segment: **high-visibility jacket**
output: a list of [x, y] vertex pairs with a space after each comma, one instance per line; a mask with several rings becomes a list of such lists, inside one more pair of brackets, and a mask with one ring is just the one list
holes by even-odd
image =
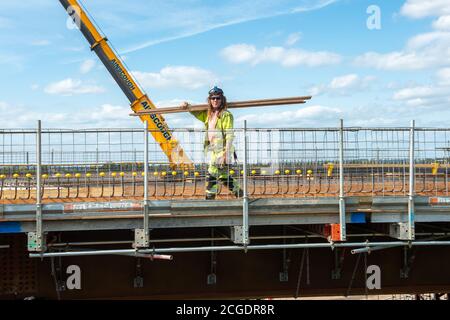
[[[232, 154], [234, 153], [233, 141], [234, 139], [234, 134], [233, 130], [234, 126], [234, 121], [232, 113], [224, 109], [219, 115], [214, 130], [216, 130], [221, 134], [218, 134], [219, 137], [216, 142], [214, 148], [216, 152], [228, 150], [227, 151]], [[189, 112], [193, 115], [199, 120], [203, 122], [205, 126], [206, 131], [205, 135], [204, 144], [205, 151], [207, 151], [210, 146], [210, 142], [208, 136], [208, 110], [203, 110], [201, 111], [197, 111]], [[220, 150], [217, 150], [217, 146], [218, 146]]]

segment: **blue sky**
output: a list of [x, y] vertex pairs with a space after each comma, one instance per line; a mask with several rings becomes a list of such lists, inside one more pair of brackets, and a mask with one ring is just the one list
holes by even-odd
[[[84, 4], [150, 97], [159, 106], [177, 105], [182, 101], [203, 102], [209, 88], [217, 83], [223, 88], [229, 100], [240, 100], [283, 97], [313, 94], [313, 99], [305, 105], [261, 108], [234, 111], [237, 127], [247, 118], [250, 127], [317, 127], [336, 126], [342, 117], [349, 126], [407, 126], [413, 118], [419, 126], [448, 127], [450, 86], [450, 5], [447, 0], [308, 0], [252, 1], [246, 0], [204, 1], [136, 0], [130, 1], [108, 0], [82, 0]], [[140, 127], [139, 119], [128, 116], [130, 109], [125, 97], [96, 57], [79, 31], [67, 27], [67, 15], [58, 0], [30, 0], [24, 1], [0, 0], [0, 66], [2, 73], [0, 92], [0, 109], [3, 115], [3, 128], [22, 128], [35, 126], [36, 120], [41, 119], [45, 127], [60, 128]], [[200, 127], [200, 123], [187, 114], [166, 116], [170, 127]], [[378, 5], [381, 15], [381, 29], [369, 30], [367, 20], [372, 16], [366, 12], [370, 5]]]

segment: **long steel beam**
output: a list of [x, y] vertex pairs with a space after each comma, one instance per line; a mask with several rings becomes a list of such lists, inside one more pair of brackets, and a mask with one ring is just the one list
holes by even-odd
[[415, 246], [450, 246], [450, 241], [394, 241], [390, 242], [368, 242], [346, 243], [314, 243], [292, 244], [253, 245], [241, 246], [218, 246], [196, 247], [161, 248], [159, 248], [138, 250], [132, 249], [106, 250], [81, 251], [67, 252], [39, 253], [33, 253], [29, 254], [30, 258], [64, 257], [73, 256], [89, 256], [112, 255], [128, 255], [136, 253], [141, 254], [158, 254], [171, 253], [194, 252], [225, 251], [269, 250], [284, 249], [297, 249], [306, 248], [310, 249], [321, 248], [332, 248], [366, 247], [395, 246], [406, 246], [410, 247]]

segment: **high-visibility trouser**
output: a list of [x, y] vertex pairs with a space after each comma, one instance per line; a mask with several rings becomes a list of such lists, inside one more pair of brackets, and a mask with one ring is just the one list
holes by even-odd
[[228, 165], [219, 166], [217, 163], [219, 157], [223, 155], [223, 152], [210, 152], [211, 157], [208, 168], [208, 172], [206, 176], [206, 193], [212, 195], [217, 195], [219, 191], [218, 181], [222, 183], [236, 195], [240, 190], [240, 186], [238, 182], [229, 174], [229, 169]]

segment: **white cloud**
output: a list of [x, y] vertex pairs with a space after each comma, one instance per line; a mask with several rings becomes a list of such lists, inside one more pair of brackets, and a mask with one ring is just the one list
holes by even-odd
[[450, 43], [450, 32], [438, 31], [423, 33], [415, 36], [408, 40], [406, 50], [413, 52], [417, 50], [441, 49], [443, 49]]
[[286, 41], [286, 46], [291, 46], [297, 43], [301, 38], [301, 32], [297, 32], [289, 35]]
[[51, 94], [61, 95], [68, 96], [80, 94], [88, 94], [101, 93], [106, 92], [104, 88], [99, 86], [87, 84], [83, 84], [82, 80], [75, 80], [71, 78], [68, 78], [61, 81], [49, 84], [44, 90], [46, 93]]
[[235, 63], [240, 63], [249, 62], [255, 58], [257, 54], [256, 47], [252, 45], [246, 44], [238, 44], [225, 47], [221, 52], [222, 57], [226, 59], [228, 62]]
[[153, 11], [141, 6], [127, 4], [127, 8], [123, 9], [122, 1], [112, 6], [123, 10], [131, 10], [139, 12], [143, 15], [143, 19], [137, 19], [131, 27], [129, 22], [121, 24], [116, 15], [110, 12], [108, 15], [111, 24], [120, 25], [129, 32], [130, 28], [134, 30], [151, 30], [155, 29], [162, 30], [161, 34], [165, 35], [160, 38], [148, 40], [119, 51], [122, 53], [129, 53], [162, 43], [195, 36], [209, 31], [247, 22], [271, 18], [278, 16], [288, 15], [320, 9], [340, 0], [294, 0], [272, 1], [234, 0], [219, 2], [214, 2], [212, 6], [205, 1], [172, 2], [160, 0], [152, 1], [154, 8], [165, 8], [165, 12], [170, 12], [170, 15], [164, 16], [158, 15], [158, 10]]
[[141, 122], [138, 118], [128, 116], [132, 111], [129, 107], [107, 104], [92, 108], [91, 110], [75, 110], [68, 112], [51, 112], [43, 111], [41, 112], [27, 106], [13, 106], [4, 102], [0, 102], [0, 109], [4, 118], [9, 120], [4, 123], [4, 128], [26, 128], [35, 127], [37, 120], [41, 119], [43, 128], [68, 128], [72, 129], [93, 128], [103, 128], [136, 127], [140, 126]]
[[418, 108], [424, 108], [433, 107], [435, 110], [440, 109], [447, 109], [450, 101], [450, 89], [449, 82], [445, 83], [443, 82], [450, 80], [447, 78], [449, 70], [443, 69], [436, 75], [440, 82], [436, 84], [417, 86], [410, 86], [397, 91], [393, 95], [393, 100], [398, 101], [409, 107]]
[[387, 53], [369, 52], [363, 54], [357, 57], [354, 62], [358, 66], [375, 68], [383, 70], [419, 70], [429, 68], [446, 66], [450, 65], [450, 1], [446, 0], [432, 0], [428, 1], [418, 0], [407, 0], [401, 9], [401, 13], [406, 16], [413, 18], [420, 18], [434, 16], [439, 18], [432, 23], [433, 31], [419, 34], [410, 38], [407, 42], [403, 49]]
[[249, 63], [253, 65], [270, 62], [280, 64], [285, 67], [293, 67], [303, 65], [310, 67], [337, 64], [341, 61], [341, 57], [334, 53], [323, 51], [312, 52], [299, 49], [287, 49], [283, 47], [266, 47], [260, 50], [258, 50], [255, 46], [247, 44], [235, 44], [227, 47], [221, 50], [221, 56], [227, 61], [231, 63]]
[[0, 109], [1, 111], [5, 111], [8, 110], [9, 106], [6, 102], [4, 102], [0, 101]]
[[217, 82], [217, 77], [210, 71], [201, 68], [189, 66], [170, 66], [162, 69], [157, 73], [134, 71], [132, 73], [135, 78], [145, 87], [152, 88], [165, 88], [169, 87], [176, 88], [184, 88], [192, 90], [204, 87], [208, 87]]
[[357, 66], [369, 68], [374, 68], [384, 70], [420, 70], [435, 65], [443, 63], [438, 56], [434, 55], [426, 56], [422, 54], [418, 54], [417, 52], [410, 52], [398, 51], [384, 54], [373, 52], [369, 52], [357, 57], [354, 62]]
[[450, 88], [450, 68], [445, 68], [441, 69], [437, 72], [438, 84], [442, 86], [449, 86]]
[[450, 93], [450, 68], [442, 68], [436, 72], [434, 83], [423, 85], [412, 84], [396, 91], [393, 96], [394, 100], [405, 102], [410, 106], [422, 106], [433, 105], [438, 106], [446, 103], [449, 101]]
[[395, 100], [407, 100], [420, 99], [434, 97], [444, 96], [448, 94], [448, 91], [442, 88], [437, 87], [433, 86], [421, 86], [417, 87], [412, 87], [403, 89], [398, 91], [394, 93], [393, 98]]
[[52, 43], [48, 40], [42, 39], [44, 40], [35, 40], [31, 42], [31, 45], [34, 46], [47, 46], [51, 44]]
[[445, 15], [447, 16], [442, 16], [437, 19], [437, 20], [433, 22], [433, 28], [437, 29], [438, 30], [446, 30], [446, 31], [450, 30], [450, 15]]
[[32, 84], [31, 87], [32, 90], [35, 91], [39, 89], [40, 88], [39, 84]]
[[403, 50], [386, 53], [369, 52], [359, 56], [353, 61], [356, 65], [364, 67], [371, 67], [383, 70], [418, 70], [435, 67], [450, 65], [450, 49], [450, 32], [438, 31], [419, 34], [409, 39]]
[[392, 96], [392, 101], [397, 101], [408, 107], [412, 107], [416, 109], [432, 107], [436, 110], [448, 109], [448, 104], [450, 101], [450, 68], [442, 68], [436, 72], [433, 82], [426, 84], [419, 84], [411, 80], [406, 86], [392, 85], [390, 88], [396, 90]]
[[447, 0], [407, 0], [405, 4], [401, 7], [401, 14], [408, 17], [415, 18], [422, 18], [432, 16], [440, 16], [450, 14], [450, 2]]
[[119, 105], [104, 104], [97, 109], [90, 113], [86, 120], [91, 121], [95, 121], [93, 122], [102, 121], [117, 120], [129, 118], [129, 114], [133, 112], [129, 107], [117, 106]]
[[318, 127], [333, 123], [337, 124], [340, 116], [342, 115], [342, 110], [338, 108], [335, 108], [317, 105], [305, 107], [301, 106], [300, 109], [281, 112], [262, 112], [249, 114], [237, 117], [236, 119], [236, 123], [240, 124], [246, 119], [251, 127], [271, 127], [275, 128], [290, 127]]
[[354, 87], [357, 83], [359, 79], [359, 76], [355, 74], [351, 74], [343, 76], [334, 78], [331, 82], [330, 84], [330, 88], [333, 89], [342, 89]]
[[88, 59], [83, 62], [80, 67], [80, 71], [82, 74], [86, 74], [88, 73], [95, 67], [96, 63], [94, 60], [90, 59]]
[[309, 89], [310, 94], [314, 96], [326, 93], [331, 94], [335, 94], [344, 95], [348, 94], [357, 90], [362, 90], [368, 88], [370, 84], [376, 77], [371, 76], [367, 76], [362, 78], [356, 74], [349, 74], [338, 77], [333, 78], [329, 84], [323, 85], [315, 86]]

